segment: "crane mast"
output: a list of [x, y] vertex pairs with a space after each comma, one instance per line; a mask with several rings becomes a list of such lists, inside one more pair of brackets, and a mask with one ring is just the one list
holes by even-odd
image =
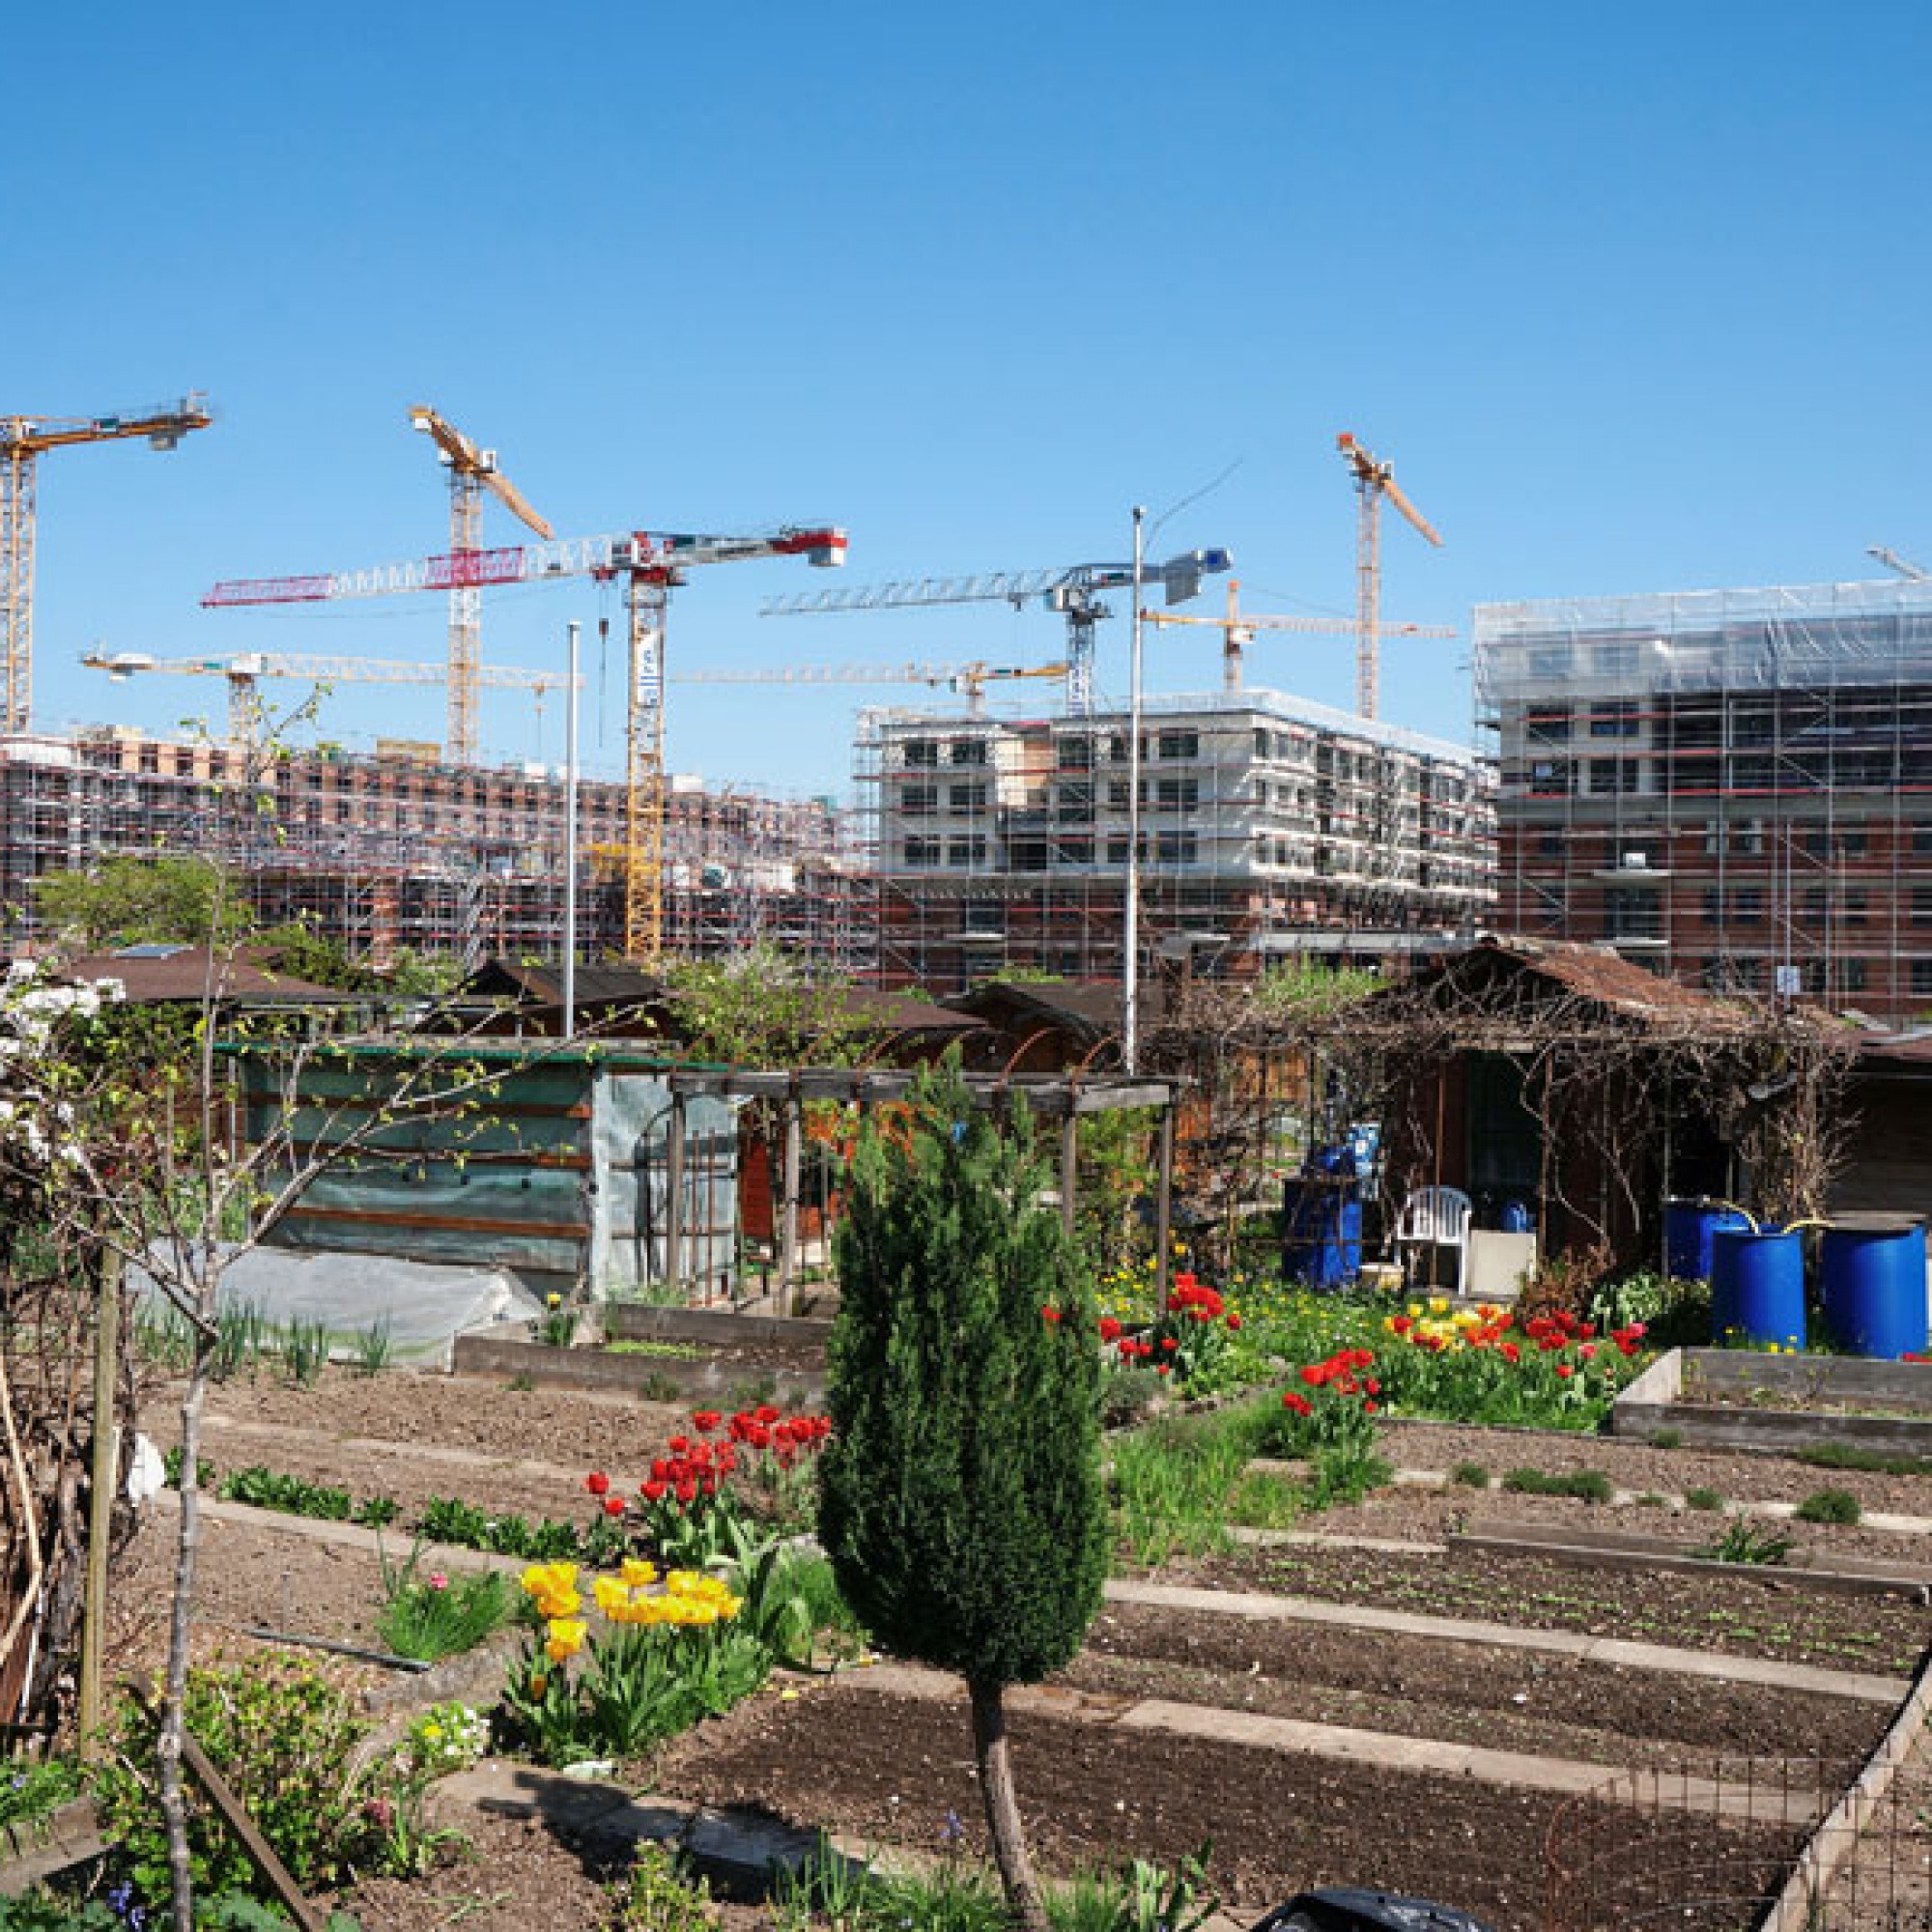
[[1439, 548], [1443, 540], [1396, 484], [1392, 465], [1376, 458], [1350, 433], [1339, 434], [1336, 444], [1354, 482], [1358, 498], [1357, 532], [1357, 645], [1356, 712], [1372, 720], [1378, 713], [1380, 624], [1379, 522], [1381, 503], [1385, 497], [1429, 543]]
[[0, 729], [13, 734], [28, 729], [31, 709], [34, 574], [37, 526], [37, 458], [48, 448], [143, 437], [156, 449], [173, 450], [185, 435], [210, 425], [213, 417], [202, 394], [191, 391], [178, 404], [119, 415], [74, 418], [0, 416], [0, 653], [4, 654], [5, 697], [0, 699]]
[[[413, 429], [429, 435], [449, 473], [451, 516], [450, 546], [452, 557], [472, 554], [481, 549], [482, 504], [487, 490], [540, 538], [550, 540], [554, 531], [499, 470], [495, 450], [482, 448], [429, 406], [414, 406], [409, 413]], [[480, 586], [459, 577], [450, 586], [447, 749], [450, 763], [472, 764], [476, 755], [482, 605]]]

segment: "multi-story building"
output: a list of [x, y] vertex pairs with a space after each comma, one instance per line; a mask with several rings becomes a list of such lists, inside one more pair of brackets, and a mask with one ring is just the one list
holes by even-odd
[[1796, 992], [1894, 1019], [1932, 1007], [1932, 582], [1892, 582], [1477, 607], [1476, 686], [1483, 721], [1499, 734], [1500, 926], [1521, 933], [1608, 943], [1632, 958], [1718, 991]]
[[[1490, 779], [1467, 750], [1265, 691], [1151, 699], [1142, 710], [1139, 820], [1142, 941], [1151, 953], [1186, 954], [1194, 971], [1243, 976], [1287, 953], [1375, 955], [1425, 949], [1465, 932], [1485, 912], [1492, 890], [1493, 828]], [[1122, 971], [1130, 810], [1130, 718], [1124, 713], [1023, 721], [893, 710], [869, 712], [860, 733], [860, 777], [871, 816], [883, 980], [950, 990], [1016, 967], [1076, 978], [1118, 978]]]
[[[555, 954], [561, 946], [565, 789], [559, 772], [544, 766], [451, 767], [436, 762], [433, 749], [395, 744], [367, 755], [300, 750], [263, 759], [218, 744], [156, 740], [135, 732], [103, 730], [67, 738], [38, 735], [0, 739], [0, 897], [14, 945], [37, 939], [33, 880], [114, 855], [202, 854], [224, 861], [266, 922], [304, 918], [381, 966], [399, 951]], [[678, 952], [726, 952], [762, 939], [792, 948], [840, 971], [863, 974], [872, 968], [871, 895], [845, 848], [845, 825], [828, 802], [771, 799], [675, 781], [667, 791], [664, 881], [667, 949]], [[624, 844], [625, 785], [592, 780], [580, 787], [579, 834], [583, 865], [579, 943], [589, 958], [614, 952], [623, 934], [617, 884]]]

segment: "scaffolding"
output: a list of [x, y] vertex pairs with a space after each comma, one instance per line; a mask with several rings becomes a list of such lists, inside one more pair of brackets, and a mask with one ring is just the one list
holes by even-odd
[[[1151, 952], [1203, 974], [1247, 977], [1282, 953], [1371, 957], [1438, 944], [1468, 933], [1492, 895], [1494, 858], [1491, 781], [1468, 751], [1264, 690], [1154, 698], [1142, 706], [1139, 880], [1141, 928]], [[1046, 720], [882, 707], [863, 712], [856, 747], [861, 821], [877, 888], [881, 981], [951, 990], [1017, 968], [1086, 980], [1121, 977], [1130, 831], [1130, 718], [1125, 712]]]
[[1896, 1020], [1932, 1004], [1932, 582], [1888, 582], [1478, 607], [1474, 616], [1479, 721], [1498, 734], [1501, 923], [1528, 935], [1603, 941], [1643, 964], [1719, 991], [1806, 995]]
[[[386, 743], [372, 756], [316, 749], [258, 757], [223, 744], [164, 741], [128, 730], [103, 729], [64, 737], [23, 735], [0, 739], [0, 897], [15, 948], [40, 940], [33, 883], [47, 872], [87, 868], [109, 856], [202, 855], [225, 866], [266, 923], [301, 921], [381, 970], [405, 952], [456, 954], [472, 964], [489, 952], [554, 957], [560, 943], [564, 895], [564, 783], [548, 766], [450, 767], [431, 748]], [[667, 951], [729, 953], [758, 936], [799, 950], [840, 972], [867, 971], [873, 951], [863, 891], [841, 856], [842, 819], [827, 801], [783, 801], [685, 785], [670, 797], [666, 832], [677, 884], [668, 905]], [[580, 950], [586, 957], [615, 956], [623, 939], [620, 881], [593, 856], [622, 849], [625, 793], [622, 782], [588, 781], [579, 788], [580, 838], [587, 874], [580, 913]]]

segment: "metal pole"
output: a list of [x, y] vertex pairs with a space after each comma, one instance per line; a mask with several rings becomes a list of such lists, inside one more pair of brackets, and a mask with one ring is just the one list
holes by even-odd
[[573, 619], [568, 625], [565, 753], [565, 841], [564, 937], [561, 980], [561, 1036], [566, 1040], [574, 1038], [576, 1028], [576, 964], [578, 930], [578, 792], [579, 788], [578, 698], [580, 623]]
[[1078, 1120], [1074, 1094], [1069, 1087], [1066, 1113], [1063, 1122], [1060, 1145], [1060, 1186], [1063, 1228], [1069, 1238], [1075, 1237], [1077, 1231]]
[[801, 1161], [801, 1108], [794, 1075], [794, 1091], [783, 1102], [782, 1183], [780, 1265], [780, 1307], [783, 1315], [796, 1314], [793, 1302], [796, 1293], [799, 1264], [799, 1195]]
[[1172, 1213], [1175, 1142], [1175, 1092], [1170, 1088], [1160, 1116], [1156, 1222], [1157, 1264], [1155, 1274], [1156, 1315], [1163, 1314], [1168, 1309], [1172, 1269]]
[[1129, 724], [1128, 841], [1123, 916], [1122, 1057], [1123, 1071], [1132, 1076], [1137, 1070], [1138, 1037], [1137, 1017], [1139, 924], [1139, 873], [1143, 648], [1144, 537], [1145, 506], [1133, 507], [1133, 595]]

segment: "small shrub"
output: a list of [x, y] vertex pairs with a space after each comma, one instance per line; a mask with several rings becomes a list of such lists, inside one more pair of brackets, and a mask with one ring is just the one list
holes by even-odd
[[[742, 1378], [732, 1384], [727, 1392], [728, 1406], [740, 1409], [753, 1408], [771, 1404], [776, 1400], [778, 1389], [777, 1378], [769, 1372], [761, 1372]], [[683, 1395], [680, 1387], [678, 1395]]]
[[1684, 1499], [1687, 1509], [1702, 1512], [1719, 1512], [1725, 1507], [1725, 1499], [1721, 1492], [1707, 1487], [1697, 1487], [1687, 1492]]
[[1662, 1450], [1673, 1450], [1682, 1446], [1684, 1437], [1681, 1430], [1676, 1428], [1664, 1428], [1655, 1432], [1649, 1439], [1652, 1447]]
[[355, 1505], [348, 1490], [311, 1482], [298, 1475], [274, 1471], [261, 1465], [252, 1465], [231, 1472], [218, 1486], [219, 1498], [318, 1520], [349, 1521]]
[[532, 1339], [541, 1346], [567, 1350], [574, 1343], [577, 1321], [576, 1310], [565, 1305], [561, 1294], [553, 1292], [546, 1296], [545, 1312], [532, 1322]]
[[1163, 1378], [1148, 1366], [1123, 1364], [1111, 1370], [1102, 1384], [1102, 1422], [1105, 1429], [1116, 1430], [1130, 1427], [1146, 1419], [1166, 1392]]
[[1484, 1464], [1471, 1461], [1465, 1461], [1457, 1463], [1450, 1473], [1450, 1482], [1454, 1485], [1486, 1491], [1491, 1485], [1490, 1472]]
[[1809, 1523], [1854, 1525], [1861, 1521], [1862, 1508], [1858, 1497], [1849, 1491], [1836, 1488], [1825, 1488], [1808, 1495], [1796, 1507], [1796, 1519]]
[[685, 1393], [683, 1386], [674, 1376], [659, 1369], [650, 1373], [640, 1379], [638, 1392], [642, 1401], [665, 1406], [676, 1406], [682, 1403]]
[[1662, 1492], [1646, 1492], [1636, 1495], [1634, 1502], [1636, 1507], [1650, 1509], [1664, 1508], [1667, 1504], [1667, 1499]]

